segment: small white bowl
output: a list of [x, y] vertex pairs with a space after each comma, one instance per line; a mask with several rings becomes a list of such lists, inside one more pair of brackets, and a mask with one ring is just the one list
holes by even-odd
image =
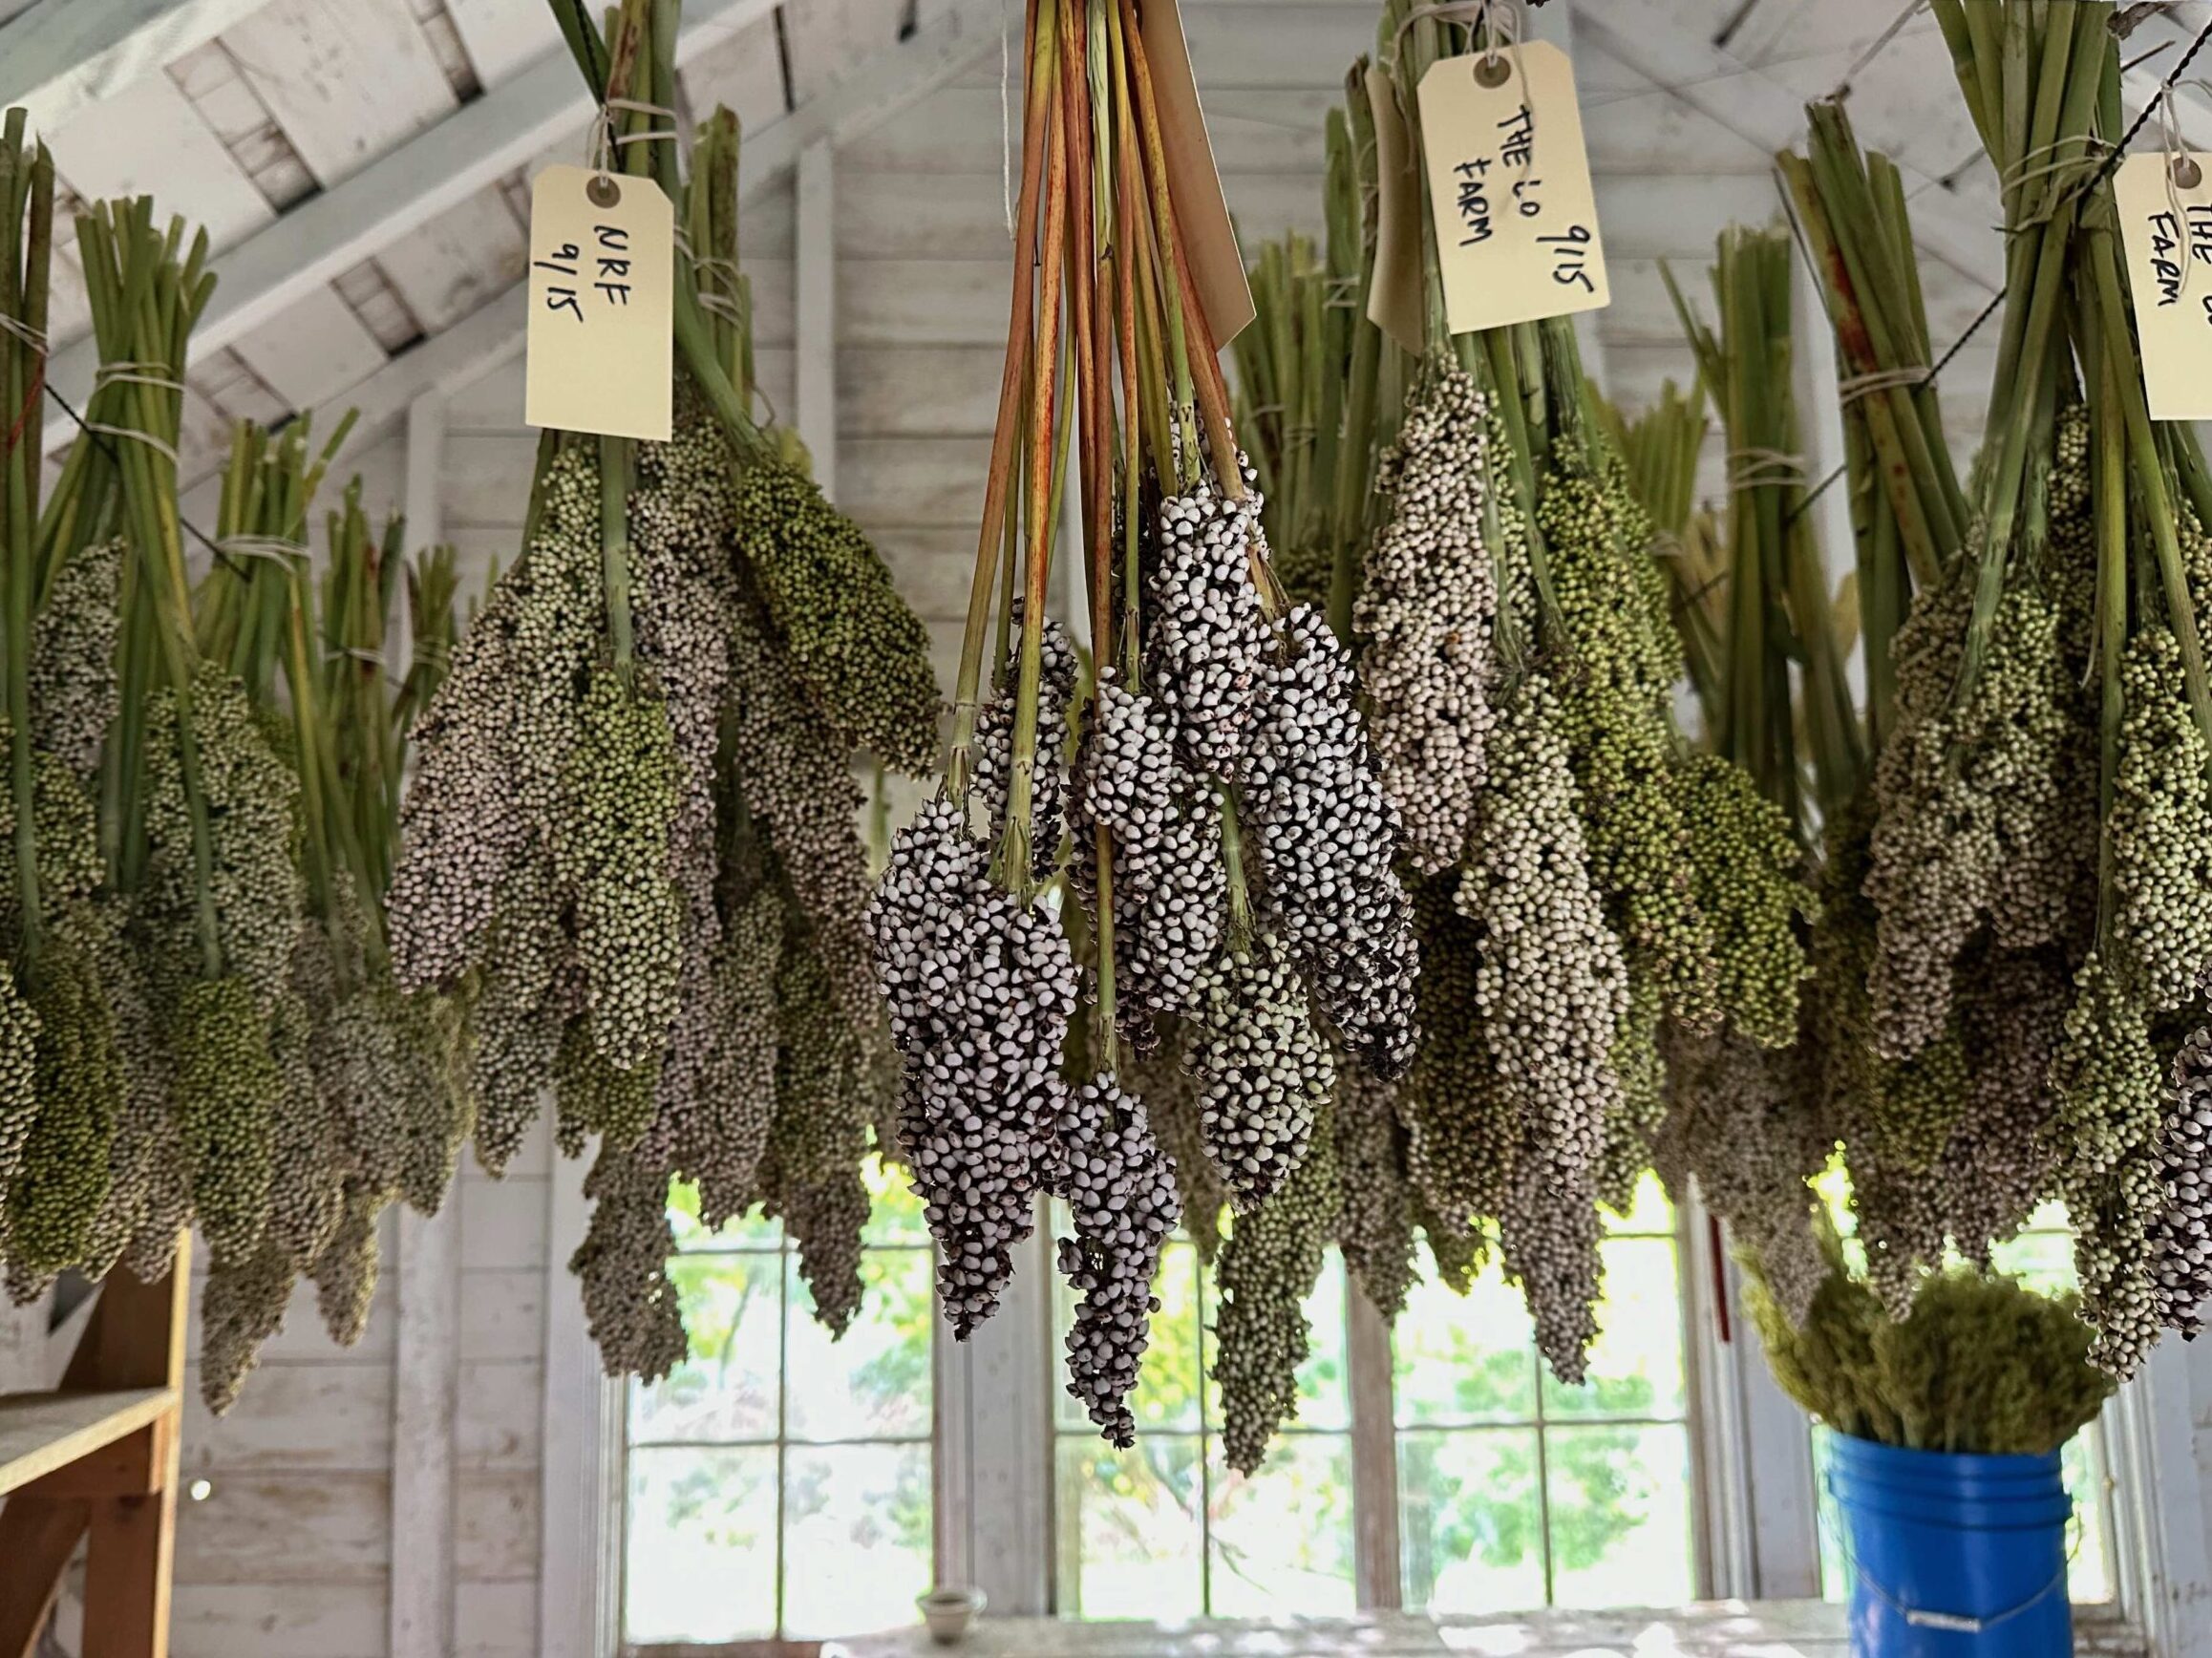
[[988, 1605], [988, 1597], [982, 1589], [970, 1587], [942, 1586], [917, 1597], [917, 1604], [931, 1638], [940, 1645], [956, 1645], [964, 1640], [974, 1618], [982, 1613]]

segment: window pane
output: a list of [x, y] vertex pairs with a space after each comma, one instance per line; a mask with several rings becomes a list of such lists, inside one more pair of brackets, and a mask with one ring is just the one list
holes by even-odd
[[[1201, 1428], [1200, 1391], [1203, 1383], [1203, 1335], [1196, 1248], [1179, 1240], [1164, 1246], [1153, 1291], [1162, 1306], [1150, 1321], [1149, 1342], [1130, 1404], [1140, 1429], [1196, 1432]], [[1053, 1371], [1055, 1423], [1070, 1434], [1095, 1434], [1083, 1406], [1068, 1391], [1064, 1341], [1055, 1342]], [[1076, 1296], [1065, 1278], [1054, 1271], [1055, 1328], [1063, 1336], [1073, 1321]], [[1059, 1205], [1054, 1204], [1056, 1236], [1069, 1236], [1069, 1222]]]
[[719, 1233], [706, 1230], [699, 1218], [699, 1198], [695, 1185], [680, 1181], [671, 1183], [668, 1213], [679, 1250], [736, 1248], [776, 1248], [783, 1238], [779, 1222], [764, 1218], [757, 1207], [725, 1225]]
[[864, 1633], [909, 1625], [916, 1619], [915, 1599], [930, 1586], [932, 1530], [931, 1459], [927, 1444], [789, 1448], [787, 1455], [785, 1493], [785, 1634], [796, 1639]]
[[826, 1440], [926, 1436], [931, 1428], [932, 1259], [925, 1250], [904, 1250], [865, 1252], [861, 1265], [864, 1289], [861, 1307], [843, 1337], [836, 1342], [817, 1321], [796, 1252], [786, 1258], [789, 1277], [786, 1377], [789, 1389], [785, 1434], [795, 1439]]
[[909, 1244], [926, 1247], [930, 1243], [922, 1204], [904, 1171], [886, 1166], [872, 1153], [862, 1165], [862, 1177], [871, 1196], [871, 1214], [863, 1232], [863, 1241], [870, 1245]]
[[678, 1258], [670, 1264], [690, 1336], [691, 1355], [659, 1384], [630, 1387], [630, 1434], [632, 1441], [675, 1440], [733, 1441], [773, 1439], [776, 1431], [780, 1256], [769, 1254]]
[[1676, 1226], [1675, 1213], [1663, 1183], [1655, 1173], [1646, 1171], [1634, 1190], [1630, 1209], [1626, 1215], [1616, 1216], [1609, 1211], [1604, 1211], [1608, 1231], [1617, 1234], [1673, 1234]]
[[1997, 1245], [1992, 1252], [1992, 1265], [2002, 1271], [2018, 1276], [2029, 1287], [2045, 1294], [2061, 1294], [2077, 1288], [2073, 1237], [2070, 1230], [2025, 1232]]
[[[1346, 1288], [1341, 1256], [1332, 1247], [1303, 1309], [1309, 1333], [1308, 1355], [1297, 1372], [1298, 1408], [1291, 1424], [1302, 1429], [1342, 1432], [1350, 1429], [1350, 1406], [1346, 1361]], [[1212, 1273], [1204, 1281], [1204, 1325], [1209, 1333], [1216, 1326], [1219, 1293]], [[1207, 1424], [1217, 1429], [1224, 1417], [1219, 1392], [1209, 1372], [1206, 1382]]]
[[1670, 1238], [1615, 1238], [1603, 1244], [1604, 1297], [1598, 1308], [1600, 1335], [1591, 1351], [1586, 1385], [1565, 1388], [1545, 1369], [1542, 1379], [1548, 1417], [1601, 1416], [1679, 1417], [1685, 1412], [1685, 1394], [1680, 1298], [1675, 1244]]
[[1071, 1435], [1059, 1439], [1056, 1452], [1058, 1605], [1065, 1615], [1092, 1618], [1185, 1619], [1203, 1615], [1201, 1441], [1196, 1435], [1146, 1434], [1131, 1451], [1118, 1452], [1094, 1436]]
[[631, 1642], [720, 1642], [773, 1634], [776, 1623], [776, 1454], [773, 1447], [715, 1451], [694, 1449], [633, 1450], [628, 1456], [625, 1600], [625, 1637]]
[[1448, 1613], [1484, 1613], [1541, 1607], [1545, 1602], [1537, 1432], [1533, 1428], [1409, 1432], [1398, 1435], [1399, 1502], [1405, 1608]]
[[2074, 1603], [2109, 1603], [2113, 1598], [2105, 1461], [2102, 1426], [2095, 1423], [2063, 1447], [2062, 1458], [2065, 1485], [2074, 1501], [2074, 1514], [2069, 1525], [2069, 1594]]
[[1463, 1299], [1432, 1281], [1414, 1286], [1393, 1333], [1394, 1414], [1401, 1427], [1534, 1420], [1537, 1403], [1537, 1364], [1532, 1327], [1520, 1290], [1508, 1285], [1494, 1262]]
[[1671, 1606], [1694, 1599], [1694, 1541], [1688, 1433], [1686, 1427], [1587, 1426], [1550, 1429], [1545, 1439], [1555, 1603], [1566, 1606]]
[[1265, 1465], [1248, 1480], [1230, 1473], [1215, 1449], [1212, 1466], [1211, 1614], [1223, 1617], [1350, 1615], [1356, 1609], [1353, 1541], [1351, 1456], [1349, 1438], [1338, 1435], [1299, 1433], [1280, 1435], [1268, 1449]]

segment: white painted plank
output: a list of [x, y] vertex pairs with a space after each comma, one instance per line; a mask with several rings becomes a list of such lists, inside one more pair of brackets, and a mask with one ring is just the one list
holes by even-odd
[[451, 382], [471, 377], [489, 365], [520, 352], [523, 285], [520, 284], [446, 332], [412, 347], [333, 398], [323, 413], [332, 418], [351, 409], [358, 418], [340, 458], [343, 464], [355, 464], [353, 457], [388, 440], [393, 426], [426, 393], [440, 392]]
[[585, 1234], [588, 1219], [581, 1168], [560, 1169], [547, 1185], [540, 1214], [551, 1245], [540, 1251], [546, 1276], [547, 1338], [542, 1408], [542, 1465], [536, 1474], [481, 1477], [463, 1482], [461, 1542], [468, 1579], [537, 1578], [540, 1637], [544, 1658], [598, 1658], [610, 1646], [616, 1621], [619, 1547], [617, 1488], [620, 1436], [617, 1392], [604, 1375], [575, 1284], [564, 1264]]
[[[462, 1225], [462, 1259], [471, 1270], [533, 1267], [543, 1271], [547, 1258], [546, 1180], [510, 1177], [507, 1180], [469, 1185], [457, 1194]], [[569, 1178], [579, 1178], [572, 1168], [565, 1171]]]
[[[445, 398], [434, 392], [416, 399], [409, 412], [401, 439], [405, 447], [404, 505], [410, 546], [429, 546], [443, 542], [442, 487], [442, 458], [446, 436]], [[412, 634], [406, 606], [398, 606], [397, 637], [391, 642], [393, 660], [409, 660], [412, 648]]]
[[[1804, 129], [1802, 99], [1788, 88], [1712, 45], [1709, 37], [1684, 26], [1666, 0], [1609, 0], [1603, 8], [1585, 8], [1577, 12], [1581, 31], [1609, 52], [1634, 60], [1655, 81], [1670, 88], [1706, 115], [1762, 148], [1775, 150], [1797, 141]], [[1944, 215], [1924, 215], [1915, 225], [1920, 247], [1975, 280], [1988, 280], [1990, 251], [1988, 235], [1971, 223]], [[1923, 183], [1926, 176], [1913, 172], [1905, 177], [1908, 189]]]
[[274, 210], [170, 77], [157, 71], [140, 77], [52, 129], [49, 138], [58, 174], [78, 196], [88, 201], [144, 194], [155, 196], [158, 215], [178, 214], [205, 228], [215, 248], [227, 247], [275, 219]]
[[462, 1583], [457, 1588], [456, 1658], [542, 1658], [537, 1637], [538, 1600], [536, 1584], [531, 1582]]
[[855, 440], [844, 445], [844, 510], [864, 525], [962, 528], [973, 525], [980, 516], [990, 442], [984, 438], [899, 438]]
[[386, 354], [401, 350], [422, 336], [425, 331], [374, 261], [364, 261], [341, 275], [330, 285], [365, 326]]
[[896, 527], [878, 531], [871, 539], [891, 571], [900, 593], [925, 622], [953, 623], [964, 619], [976, 550], [976, 536], [972, 530]]
[[790, 65], [791, 94], [795, 107], [812, 100], [861, 63], [896, 44], [905, 10], [904, 0], [805, 0], [785, 9], [782, 15]]
[[487, 90], [501, 83], [540, 56], [562, 48], [561, 36], [549, 8], [539, 0], [446, 0], [448, 11], [479, 81]]
[[440, 119], [458, 103], [422, 31], [399, 0], [273, 0], [223, 34], [223, 41], [319, 183], [328, 187]]
[[350, 1584], [317, 1584], [281, 1590], [263, 1584], [224, 1584], [180, 1583], [174, 1595], [169, 1650], [174, 1658], [386, 1658], [386, 1595], [382, 1581]]
[[387, 246], [374, 261], [426, 333], [439, 333], [520, 280], [527, 267], [527, 238], [495, 184], [439, 214]]
[[[266, 424], [277, 422], [291, 413], [290, 407], [273, 393], [228, 348], [217, 352], [211, 363], [201, 365], [188, 376], [188, 382], [227, 418], [254, 420]], [[236, 371], [222, 375], [219, 382], [207, 372], [218, 364]]]
[[454, 1441], [455, 1467], [463, 1475], [535, 1471], [541, 1466], [545, 1368], [537, 1358], [525, 1360], [472, 1361], [462, 1364]]
[[87, 105], [102, 100], [209, 39], [254, 11], [264, 0], [38, 0], [0, 26], [0, 108], [20, 104], [30, 110], [34, 126], [49, 133]]
[[177, 1529], [177, 1579], [180, 1584], [383, 1584], [389, 1557], [390, 1483], [388, 1475], [304, 1473], [208, 1477], [211, 1489], [205, 1499], [181, 1504]]
[[[679, 79], [694, 117], [702, 120], [717, 103], [728, 106], [739, 118], [743, 134], [748, 137], [789, 109], [776, 18], [771, 14], [755, 20], [701, 53], [685, 70]], [[803, 5], [794, 10], [801, 13], [812, 8]]]
[[840, 428], [845, 436], [989, 436], [993, 431], [1003, 368], [1003, 345], [996, 343], [946, 347], [880, 347], [857, 345], [848, 337], [838, 355]]
[[440, 1658], [452, 1648], [454, 1548], [457, 1532], [456, 1484], [461, 1221], [451, 1200], [435, 1218], [403, 1209], [397, 1224], [399, 1345], [389, 1417], [392, 1474], [391, 1649], [393, 1658]]
[[[487, 430], [511, 433], [524, 431], [524, 370], [522, 360], [519, 357], [501, 364], [454, 389], [448, 400], [448, 435]], [[463, 1172], [479, 1172], [471, 1161]], [[517, 1169], [516, 1173], [542, 1173], [545, 1171]]]
[[249, 1475], [321, 1472], [375, 1476], [388, 1467], [393, 1456], [393, 1371], [387, 1363], [295, 1365], [266, 1361], [248, 1377], [238, 1404], [224, 1417], [213, 1417], [200, 1400], [196, 1364], [187, 1387], [181, 1465], [188, 1476], [205, 1476], [220, 1484]]
[[233, 346], [252, 371], [293, 409], [304, 409], [366, 378], [388, 360], [384, 349], [333, 288], [322, 286], [305, 293]]
[[545, 1273], [537, 1267], [482, 1270], [464, 1265], [461, 1280], [461, 1355], [464, 1363], [498, 1361], [541, 1363], [543, 1354]]
[[[450, 432], [445, 453], [441, 498], [447, 527], [454, 534], [472, 529], [496, 529], [511, 542], [524, 517], [537, 447], [536, 434], [524, 432], [475, 433]], [[472, 1251], [465, 1257], [471, 1268], [521, 1264], [486, 1261]], [[482, 1186], [481, 1191], [494, 1192], [517, 1179], [511, 1173], [505, 1181]], [[473, 1201], [479, 1188], [472, 1188], [464, 1195]]]

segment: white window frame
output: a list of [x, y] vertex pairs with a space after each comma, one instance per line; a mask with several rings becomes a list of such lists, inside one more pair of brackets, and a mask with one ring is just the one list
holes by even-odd
[[[1049, 1228], [1041, 1225], [998, 1312], [967, 1342], [935, 1342], [935, 1566], [939, 1582], [974, 1584], [1004, 1616], [1053, 1613], [1055, 1541], [1053, 1480], [1054, 1347]], [[1774, 1383], [1742, 1309], [1734, 1268], [1714, 1253], [1708, 1216], [1692, 1199], [1677, 1211], [1700, 1595], [1712, 1598], [1788, 1601], [1819, 1594], [1819, 1569], [1810, 1442], [1802, 1414]], [[603, 1375], [565, 1262], [589, 1212], [573, 1181], [552, 1181], [539, 1643], [546, 1658], [615, 1658], [620, 1649], [625, 1386]], [[2212, 1522], [2199, 1480], [2193, 1398], [2212, 1386], [2191, 1350], [2169, 1340], [2109, 1407], [2105, 1427], [2110, 1470], [2119, 1488], [2112, 1509], [2116, 1600], [2109, 1616], [2141, 1631], [2159, 1651], [2212, 1651]], [[1355, 1289], [1348, 1291], [1348, 1386], [1352, 1395], [1355, 1556], [1361, 1607], [1391, 1610], [1400, 1598], [1388, 1329]], [[1728, 1340], [1715, 1314], [1715, 1287], [1727, 1286]]]

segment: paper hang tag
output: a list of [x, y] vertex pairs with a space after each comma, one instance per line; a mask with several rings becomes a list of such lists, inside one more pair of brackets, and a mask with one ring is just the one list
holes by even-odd
[[[2177, 156], [2161, 151], [2132, 155], [2117, 168], [2115, 188], [2151, 417], [2161, 420], [2212, 419], [2212, 156]], [[2173, 176], [2179, 163], [2183, 177]]]
[[1139, 30], [1152, 82], [1165, 159], [1171, 203], [1213, 345], [1224, 349], [1257, 315], [1244, 262], [1212, 152], [1176, 0], [1141, 0], [1138, 10]]
[[1603, 308], [1610, 301], [1594, 193], [1571, 65], [1564, 53], [1548, 42], [1531, 40], [1491, 57], [1482, 52], [1440, 59], [1424, 74], [1418, 88], [1420, 135], [1441, 269], [1448, 326], [1455, 334]]
[[1418, 355], [1425, 348], [1425, 308], [1418, 217], [1418, 178], [1393, 80], [1372, 65], [1365, 71], [1365, 90], [1375, 131], [1378, 185], [1376, 255], [1367, 305], [1367, 317], [1406, 351]]
[[652, 180], [558, 164], [537, 175], [532, 191], [525, 416], [531, 426], [660, 441], [672, 435], [673, 206]]

